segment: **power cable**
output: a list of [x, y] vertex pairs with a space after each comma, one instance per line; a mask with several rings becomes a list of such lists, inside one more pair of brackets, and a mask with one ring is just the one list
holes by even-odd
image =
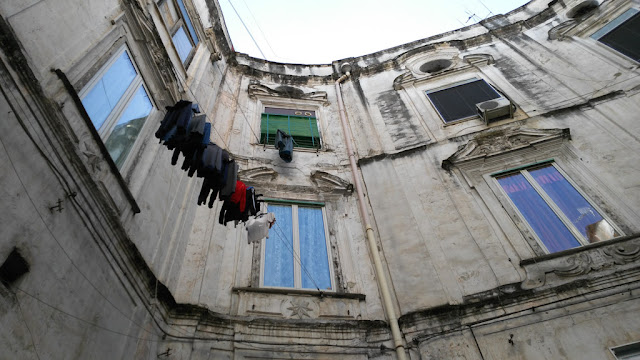
[[146, 331], [146, 329], [129, 317], [104, 295], [88, 278], [79, 268], [51, 230], [45, 221], [28, 191], [18, 172], [12, 159], [3, 141], [0, 138], [0, 144], [4, 150], [17, 178], [22, 186], [36, 213], [44, 226], [73, 267], [87, 282], [98, 294], [118, 312], [132, 323]]
[[231, 6], [234, 11], [247, 32], [257, 48], [262, 55], [263, 59], [267, 60], [266, 56], [265, 55], [255, 39], [244, 22], [234, 6], [231, 1], [232, 0], [228, 0], [228, 2]]
[[278, 234], [278, 240], [279, 238], [291, 252], [293, 257], [299, 263], [301, 267], [305, 272], [306, 274], [313, 283], [317, 290], [320, 291], [319, 287], [304, 264], [302, 263], [300, 255], [296, 253], [294, 249], [286, 242], [282, 239], [286, 238], [283, 233], [283, 230], [280, 228], [278, 223], [276, 221], [275, 225], [276, 225], [275, 229]]
[[16, 293], [12, 292], [16, 300], [21, 317], [24, 324], [27, 329], [30, 336], [31, 342], [34, 349], [34, 351], [38, 360], [40, 360], [39, 354], [37, 350], [33, 336], [33, 335], [27, 322], [22, 309], [20, 301]]
[[[77, 320], [93, 326], [100, 329], [116, 334], [124, 336], [138, 340], [143, 340], [151, 342], [161, 342], [165, 341], [161, 338], [157, 340], [142, 338], [124, 333], [122, 332], [110, 329], [72, 314], [55, 306], [20, 288], [15, 288], [19, 291], [40, 303], [50, 308]], [[158, 334], [149, 333], [156, 336]], [[144, 328], [141, 329], [145, 330]]]
[[[198, 98], [188, 85], [185, 79], [176, 71], [173, 73], [175, 73], [182, 84], [182, 87], [187, 89], [191, 94], [196, 102], [200, 104], [203, 104]], [[229, 151], [229, 147], [224, 138], [213, 125], [214, 125], [212, 120], [211, 127], [218, 135], [228, 151]], [[209, 85], [205, 84], [203, 85], [207, 86]], [[209, 88], [213, 89], [212, 87]]]
[[249, 13], [253, 19], [254, 22], [257, 27], [262, 35], [263, 38], [268, 46], [275, 57], [283, 59], [282, 57], [277, 55], [273, 49], [265, 34], [259, 24], [259, 23], [252, 12], [245, 0], [242, 0], [242, 1], [249, 12]]

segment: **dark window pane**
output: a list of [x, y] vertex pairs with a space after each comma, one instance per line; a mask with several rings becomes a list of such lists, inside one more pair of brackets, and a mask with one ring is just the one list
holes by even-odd
[[640, 62], [640, 14], [636, 14], [628, 20], [623, 23], [600, 38], [598, 40], [636, 61]]
[[276, 223], [269, 231], [269, 236], [265, 241], [265, 253], [264, 276], [263, 282], [265, 286], [288, 287], [294, 287], [293, 237], [292, 210], [291, 206], [273, 205], [269, 204], [268, 211], [274, 213], [276, 218]]
[[601, 28], [596, 32], [591, 35], [591, 37], [597, 40], [629, 19], [639, 12], [636, 8], [630, 8], [622, 14], [611, 21]]
[[[324, 227], [323, 220], [322, 209], [318, 208], [298, 207], [300, 249], [300, 255], [302, 266], [302, 287], [316, 289], [316, 283], [319, 289], [331, 289], [331, 284], [329, 266]], [[309, 275], [314, 278], [309, 280]]]
[[556, 168], [551, 165], [529, 171], [530, 173], [545, 192], [562, 211], [565, 215], [589, 242], [601, 241], [611, 239], [619, 235], [613, 228], [559, 172]]
[[489, 100], [501, 97], [492, 87], [483, 80], [477, 80], [442, 90], [426, 93], [442, 117], [445, 122], [449, 122], [477, 115], [475, 104]]
[[107, 140], [105, 145], [116, 165], [120, 168], [123, 164], [135, 141], [144, 123], [152, 108], [152, 104], [147, 94], [142, 85], [141, 85], [123, 113], [117, 123]]
[[82, 99], [83, 104], [96, 129], [100, 129], [102, 125], [137, 75], [136, 71], [126, 51], [110, 66], [102, 77], [86, 95]]
[[193, 40], [194, 45], [197, 45], [199, 41], [189, 16], [184, 5], [183, 0], [177, 0], [179, 6], [183, 17], [186, 24], [188, 28], [190, 34]]
[[193, 47], [186, 34], [183, 27], [180, 27], [173, 36], [172, 39], [180, 58], [183, 63], [186, 61]]
[[547, 204], [526, 180], [522, 174], [519, 173], [502, 177], [497, 179], [501, 186], [537, 235], [551, 253], [579, 246], [580, 244]]

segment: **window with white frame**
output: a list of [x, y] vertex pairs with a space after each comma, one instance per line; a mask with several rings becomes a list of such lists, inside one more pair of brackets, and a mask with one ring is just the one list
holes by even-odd
[[187, 11], [183, 0], [161, 0], [158, 4], [161, 13], [166, 26], [171, 36], [174, 45], [183, 64], [187, 64], [193, 56], [196, 46], [199, 42], [197, 35]]
[[533, 231], [541, 244], [549, 253], [561, 251], [595, 242], [607, 240], [620, 236], [621, 232], [604, 215], [571, 181], [554, 162], [547, 162], [533, 166], [504, 171], [492, 175], [506, 195], [519, 214]]
[[630, 58], [640, 63], [640, 11], [633, 7], [611, 21], [606, 25], [590, 36], [592, 38], [612, 48]]
[[293, 204], [272, 202], [267, 204], [267, 211], [275, 214], [276, 222], [269, 231], [269, 237], [262, 242], [262, 257], [261, 286], [268, 287], [329, 290], [334, 289], [333, 280], [333, 271], [330, 265], [330, 250], [328, 240], [324, 207], [304, 204]]
[[502, 97], [492, 86], [482, 79], [473, 78], [440, 88], [426, 91], [426, 95], [437, 111], [445, 123], [453, 122], [475, 117], [479, 116], [475, 105], [482, 102], [495, 99]]
[[103, 140], [108, 151], [118, 168], [122, 167], [138, 136], [147, 118], [153, 109], [153, 105], [150, 99], [142, 78], [132, 59], [131, 54], [125, 45], [98, 71], [93, 78], [81, 91], [79, 95], [87, 112], [99, 134]]

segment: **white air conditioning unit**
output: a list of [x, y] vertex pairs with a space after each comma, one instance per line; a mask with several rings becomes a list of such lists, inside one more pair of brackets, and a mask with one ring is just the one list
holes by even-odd
[[488, 124], [500, 118], [506, 117], [513, 118], [514, 107], [511, 103], [509, 99], [502, 97], [494, 99], [476, 104], [476, 108], [479, 115], [485, 122], [487, 124]]

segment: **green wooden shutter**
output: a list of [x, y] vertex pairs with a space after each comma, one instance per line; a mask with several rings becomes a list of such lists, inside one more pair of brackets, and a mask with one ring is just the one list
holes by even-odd
[[263, 113], [261, 119], [261, 143], [274, 145], [275, 135], [278, 129], [290, 134], [294, 140], [294, 147], [309, 148], [320, 148], [321, 144], [317, 123], [317, 119], [313, 117], [277, 115]]

